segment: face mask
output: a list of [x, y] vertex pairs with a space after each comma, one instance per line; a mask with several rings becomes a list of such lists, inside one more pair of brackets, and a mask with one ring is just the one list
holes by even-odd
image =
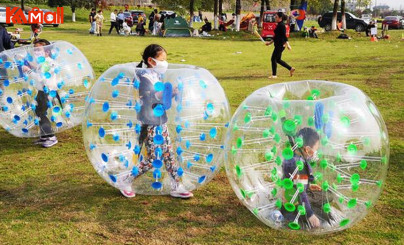
[[163, 61], [157, 60], [153, 58], [152, 58], [156, 63], [156, 64], [153, 68], [157, 73], [162, 74], [166, 73], [166, 72], [168, 68], [168, 63], [167, 61]]
[[317, 151], [314, 151], [312, 156], [307, 157], [307, 160], [310, 162], [317, 162], [319, 160], [318, 153]]

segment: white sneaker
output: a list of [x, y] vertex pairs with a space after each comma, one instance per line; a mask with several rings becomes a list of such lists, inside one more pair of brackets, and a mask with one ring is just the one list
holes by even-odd
[[172, 189], [170, 193], [171, 196], [174, 197], [185, 199], [187, 199], [193, 197], [193, 193], [187, 190], [183, 185], [183, 184], [176, 182], [173, 181], [172, 185]]
[[42, 144], [43, 147], [48, 148], [49, 148], [57, 144], [58, 142], [57, 137], [55, 136], [51, 137], [50, 137], [45, 140]]
[[132, 190], [132, 186], [133, 178], [131, 174], [124, 174], [126, 173], [117, 176], [116, 185], [119, 188], [122, 195], [128, 198], [132, 198], [136, 195], [134, 191]]

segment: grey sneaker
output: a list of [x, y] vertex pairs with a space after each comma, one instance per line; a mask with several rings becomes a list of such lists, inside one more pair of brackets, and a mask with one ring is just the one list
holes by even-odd
[[181, 183], [173, 181], [172, 184], [172, 189], [170, 193], [171, 196], [174, 197], [185, 199], [187, 199], [193, 197], [193, 193], [187, 190]]
[[41, 145], [48, 139], [45, 137], [40, 137], [40, 138], [34, 141], [33, 144], [37, 145]]
[[43, 147], [48, 148], [49, 148], [57, 144], [58, 142], [57, 137], [55, 136], [51, 137], [50, 137], [45, 140], [42, 144]]

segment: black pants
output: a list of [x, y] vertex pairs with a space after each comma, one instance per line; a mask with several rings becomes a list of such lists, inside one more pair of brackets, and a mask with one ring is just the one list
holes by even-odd
[[119, 31], [118, 24], [119, 26], [118, 22], [111, 22], [111, 26], [109, 30], [109, 33], [107, 34], [111, 34], [111, 32], [113, 29], [114, 27], [116, 30], [117, 34], [119, 34]]
[[271, 59], [272, 67], [272, 75], [275, 76], [276, 76], [277, 72], [277, 63], [278, 63], [289, 70], [290, 70], [293, 68], [290, 66], [285, 62], [281, 60], [282, 52], [284, 51], [285, 47], [281, 46], [275, 46], [275, 48], [272, 55]]
[[50, 137], [54, 136], [54, 134], [52, 128], [51, 123], [47, 116], [48, 104], [48, 94], [42, 91], [38, 91], [37, 97], [36, 98], [37, 106], [35, 110], [36, 115], [40, 118], [39, 124], [41, 137]]
[[118, 20], [118, 24], [119, 30], [123, 28], [123, 22], [125, 21], [121, 20]]

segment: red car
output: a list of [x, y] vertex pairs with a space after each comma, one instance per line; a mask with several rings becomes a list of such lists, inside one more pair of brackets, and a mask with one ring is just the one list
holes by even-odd
[[[277, 11], [265, 11], [263, 15], [262, 31], [261, 34], [262, 38], [273, 38], [274, 36], [274, 31], [277, 25], [277, 24], [275, 21], [275, 13], [276, 15]], [[288, 38], [290, 33], [290, 29], [289, 25], [286, 24], [286, 35]]]
[[400, 16], [386, 16], [382, 23], [384, 25], [388, 25], [389, 29], [390, 28], [402, 29], [403, 27], [403, 23], [404, 21], [402, 17]]

